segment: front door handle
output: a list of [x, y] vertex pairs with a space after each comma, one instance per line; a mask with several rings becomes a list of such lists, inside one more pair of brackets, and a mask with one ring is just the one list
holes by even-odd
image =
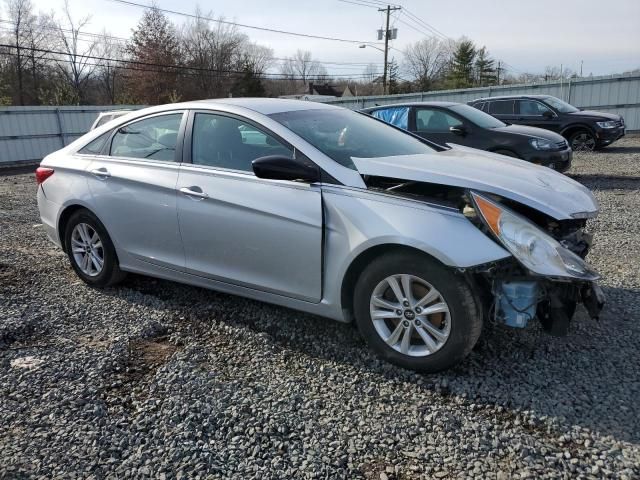
[[[209, 195], [203, 192], [202, 191], [199, 187], [184, 187], [179, 189], [179, 191], [184, 194], [188, 196], [203, 199], [209, 198]], [[193, 190], [197, 188], [199, 190]]]
[[111, 175], [109, 171], [104, 167], [100, 167], [102, 168], [94, 169], [90, 170], [90, 173], [102, 180], [109, 178]]

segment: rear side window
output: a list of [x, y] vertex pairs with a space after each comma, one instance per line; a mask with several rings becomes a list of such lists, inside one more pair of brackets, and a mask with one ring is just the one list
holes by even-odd
[[408, 129], [408, 119], [409, 107], [393, 107], [391, 108], [382, 109], [371, 112], [372, 116], [393, 125], [404, 129]]
[[90, 142], [77, 152], [80, 154], [96, 155], [101, 153], [106, 142], [112, 132], [108, 132], [101, 135], [95, 139]]
[[176, 113], [156, 116], [131, 123], [118, 129], [112, 140], [110, 154], [112, 156], [136, 158], [165, 161], [175, 161], [175, 153], [179, 129], [183, 113]]
[[490, 107], [489, 113], [494, 114], [505, 114], [510, 115], [514, 113], [514, 100], [498, 100], [490, 102]]

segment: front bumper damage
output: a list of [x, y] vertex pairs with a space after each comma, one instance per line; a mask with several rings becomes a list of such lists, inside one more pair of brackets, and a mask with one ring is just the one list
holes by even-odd
[[516, 328], [525, 328], [530, 322], [538, 320], [545, 331], [555, 336], [562, 336], [566, 335], [578, 305], [582, 304], [591, 318], [598, 319], [606, 301], [604, 293], [596, 281], [553, 279], [529, 274], [512, 258], [487, 266], [481, 267], [474, 272], [466, 272], [472, 276], [471, 281], [477, 286], [476, 292], [484, 307], [485, 317], [495, 324], [502, 324]]

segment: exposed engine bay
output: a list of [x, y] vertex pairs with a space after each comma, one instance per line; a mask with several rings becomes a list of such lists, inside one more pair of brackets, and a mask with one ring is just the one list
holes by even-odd
[[[554, 335], [566, 335], [578, 302], [583, 304], [592, 318], [597, 318], [604, 304], [604, 294], [593, 278], [584, 279], [539, 275], [527, 268], [513, 256], [508, 259], [459, 272], [467, 277], [483, 307], [486, 320], [522, 329], [533, 319], [539, 320], [546, 331]], [[493, 240], [500, 243], [478, 211], [472, 192], [467, 188], [367, 175], [364, 179], [369, 189], [458, 210]], [[586, 258], [592, 244], [592, 235], [586, 231], [587, 219], [582, 218], [576, 219], [557, 220], [528, 206], [497, 195], [482, 194], [520, 216], [525, 218], [558, 242], [563, 247], [582, 259]]]

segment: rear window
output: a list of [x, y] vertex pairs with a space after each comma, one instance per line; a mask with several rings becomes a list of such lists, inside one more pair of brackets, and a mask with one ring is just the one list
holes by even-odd
[[506, 114], [510, 115], [514, 113], [514, 100], [498, 100], [490, 102], [490, 107], [489, 113], [494, 114]]
[[375, 117], [388, 123], [403, 129], [408, 129], [408, 119], [409, 107], [393, 107], [389, 108], [381, 109], [371, 112], [371, 115]]
[[111, 131], [101, 135], [95, 139], [90, 142], [77, 152], [80, 154], [96, 155], [101, 153], [105, 144], [109, 137], [111, 133]]

